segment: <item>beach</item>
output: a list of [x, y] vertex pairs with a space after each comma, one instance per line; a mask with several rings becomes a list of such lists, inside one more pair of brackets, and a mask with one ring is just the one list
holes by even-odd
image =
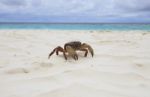
[[[130, 31], [115, 31], [107, 30], [109, 31], [97, 30], [16, 30], [10, 29], [12, 30], [0, 30], [0, 97], [150, 97], [150, 35], [150, 31], [136, 31], [138, 30]], [[88, 57], [84, 57], [84, 52], [78, 51], [77, 53], [80, 58], [76, 61], [72, 58], [68, 56], [68, 60], [65, 60], [62, 53], [59, 55], [54, 54], [48, 59], [49, 54], [55, 47], [59, 46], [63, 47], [66, 42], [73, 41], [77, 41], [75, 40], [91, 45], [94, 50], [94, 57], [92, 57], [89, 52]]]

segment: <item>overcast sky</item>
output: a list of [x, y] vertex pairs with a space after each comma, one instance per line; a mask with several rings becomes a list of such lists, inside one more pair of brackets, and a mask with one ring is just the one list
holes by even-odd
[[133, 22], [146, 23], [150, 23], [150, 0], [0, 0], [0, 22]]

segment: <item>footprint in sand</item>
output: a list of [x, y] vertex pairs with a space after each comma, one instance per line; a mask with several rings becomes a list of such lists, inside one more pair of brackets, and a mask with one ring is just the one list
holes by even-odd
[[28, 70], [24, 68], [14, 68], [16, 69], [7, 70], [6, 73], [9, 74], [16, 74], [25, 73], [29, 73], [29, 70]]
[[143, 67], [143, 65], [141, 64], [134, 64], [138, 67]]

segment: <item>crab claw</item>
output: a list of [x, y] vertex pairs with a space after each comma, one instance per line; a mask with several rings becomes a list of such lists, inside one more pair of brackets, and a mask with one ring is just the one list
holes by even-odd
[[66, 46], [66, 51], [68, 52], [69, 56], [71, 56], [76, 60], [78, 60], [78, 56], [75, 50], [70, 46]]
[[93, 48], [89, 45], [85, 43], [83, 43], [81, 48], [85, 49], [86, 47], [88, 49], [92, 56], [93, 57], [94, 56], [94, 52]]

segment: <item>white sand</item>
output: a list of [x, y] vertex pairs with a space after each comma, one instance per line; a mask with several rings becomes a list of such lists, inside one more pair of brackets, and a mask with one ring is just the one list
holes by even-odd
[[[115, 31], [77, 31], [37, 30], [0, 30], [0, 97], [150, 97], [150, 32], [146, 31], [121, 31], [123, 32]], [[79, 58], [78, 62], [70, 58], [66, 61], [62, 54], [58, 56], [54, 55], [48, 60], [48, 54], [57, 46], [61, 46], [65, 43], [73, 40], [77, 40], [88, 43], [93, 47], [96, 55], [92, 58], [90, 53], [87, 58], [83, 57], [84, 52], [78, 52]]]

